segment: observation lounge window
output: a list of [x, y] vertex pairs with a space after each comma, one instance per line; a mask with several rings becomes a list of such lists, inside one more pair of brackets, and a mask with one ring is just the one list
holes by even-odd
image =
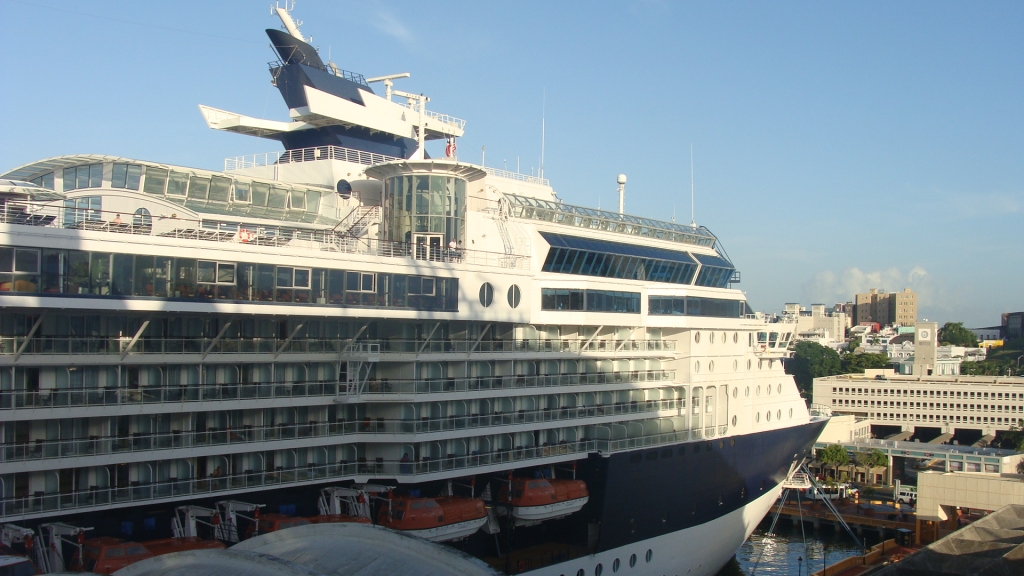
[[143, 184], [142, 191], [147, 194], [163, 196], [167, 182], [169, 171], [165, 169], [147, 167]]
[[54, 181], [54, 173], [50, 172], [39, 177], [31, 179], [30, 182], [39, 186], [53, 191], [55, 186]]
[[0, 249], [0, 292], [37, 292], [39, 287], [40, 253], [39, 249], [15, 248], [4, 247]]
[[97, 188], [101, 187], [102, 179], [102, 164], [92, 164], [63, 169], [63, 191], [67, 192], [78, 189], [93, 188]]
[[682, 284], [692, 284], [698, 261], [688, 252], [664, 249], [639, 245], [631, 245], [613, 242], [541, 232], [542, 236], [551, 245], [542, 268], [546, 272]]
[[231, 179], [214, 175], [211, 179], [209, 194], [209, 200], [212, 201], [227, 203], [230, 197], [231, 185]]
[[235, 181], [234, 188], [234, 202], [239, 203], [249, 203], [250, 199], [250, 187], [248, 182]]
[[696, 297], [649, 296], [648, 300], [649, 308], [649, 314], [656, 315], [679, 315], [713, 317], [734, 318], [742, 317], [749, 309], [745, 301]]
[[562, 311], [574, 311], [581, 310], [601, 312], [640, 313], [640, 294], [632, 292], [608, 291], [600, 290], [561, 289], [543, 288], [541, 298], [541, 310]]
[[204, 301], [223, 300], [318, 305], [405, 308], [420, 310], [458, 311], [458, 279], [425, 276], [284, 266], [238, 262], [224, 262], [165, 256], [139, 255], [9, 246], [0, 246], [0, 292], [41, 292], [56, 295], [167, 298]]
[[114, 164], [112, 172], [111, 187], [116, 188], [139, 190], [139, 187], [142, 174], [142, 166], [131, 164]]
[[189, 175], [185, 173], [171, 171], [168, 178], [166, 192], [167, 196], [185, 196], [188, 184]]
[[192, 175], [189, 179], [187, 198], [191, 200], [205, 200], [208, 198], [210, 185], [210, 178], [205, 178]]

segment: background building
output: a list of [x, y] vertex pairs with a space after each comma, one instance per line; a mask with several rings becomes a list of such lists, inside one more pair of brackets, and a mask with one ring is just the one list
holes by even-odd
[[857, 324], [868, 322], [874, 322], [882, 325], [897, 324], [905, 326], [913, 325], [917, 320], [917, 294], [906, 287], [902, 292], [888, 293], [881, 292], [877, 289], [870, 289], [868, 294], [856, 294], [854, 301], [854, 317]]
[[823, 304], [812, 304], [810, 311], [797, 303], [786, 303], [782, 318], [782, 322], [795, 322], [796, 326], [795, 331], [799, 340], [811, 340], [826, 346], [844, 341], [848, 324], [847, 315], [843, 312], [836, 312], [834, 308], [830, 310]]
[[1011, 313], [1004, 313], [1002, 316], [1002, 336], [1007, 339], [1014, 339], [1024, 337], [1024, 312], [1015, 312]]

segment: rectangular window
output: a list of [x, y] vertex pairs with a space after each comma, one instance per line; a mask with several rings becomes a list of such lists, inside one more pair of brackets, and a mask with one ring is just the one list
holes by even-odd
[[127, 189], [138, 190], [142, 173], [142, 166], [131, 164], [114, 164], [112, 172], [111, 187]]
[[210, 185], [210, 178], [204, 178], [193, 175], [189, 179], [188, 193], [187, 196], [190, 200], [206, 200], [208, 197]]
[[209, 200], [226, 203], [229, 200], [231, 184], [231, 179], [219, 176], [212, 176], [209, 191]]
[[229, 263], [199, 260], [197, 264], [197, 280], [199, 283], [216, 284], [235, 284], [235, 279], [236, 263]]
[[93, 188], [99, 188], [102, 184], [102, 164], [93, 164], [63, 169], [63, 191], [69, 191], [78, 189]]
[[301, 190], [292, 190], [290, 197], [290, 209], [295, 210], [305, 210], [306, 205], [305, 198], [305, 192]]
[[43, 188], [54, 190], [54, 174], [55, 173], [51, 172], [30, 180], [30, 182], [39, 186]]
[[234, 202], [239, 203], [248, 203], [250, 200], [250, 194], [249, 183], [245, 182], [235, 181], [234, 188]]
[[168, 196], [185, 196], [188, 182], [188, 174], [179, 172], [175, 172], [171, 171], [168, 179], [166, 192]]
[[168, 170], [150, 167], [147, 166], [143, 188], [143, 193], [161, 196], [164, 194], [165, 188], [167, 182]]

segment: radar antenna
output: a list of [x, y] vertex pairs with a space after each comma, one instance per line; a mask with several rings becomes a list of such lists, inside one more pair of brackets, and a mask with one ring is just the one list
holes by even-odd
[[383, 82], [385, 86], [385, 97], [388, 101], [392, 101], [392, 94], [393, 80], [401, 78], [407, 78], [411, 76], [410, 73], [397, 73], [399, 74], [394, 74], [370, 78], [366, 79], [366, 83]]

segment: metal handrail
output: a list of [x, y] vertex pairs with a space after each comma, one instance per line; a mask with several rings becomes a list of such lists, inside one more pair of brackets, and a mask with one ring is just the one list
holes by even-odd
[[367, 395], [408, 395], [458, 393], [556, 387], [580, 386], [623, 383], [632, 384], [643, 382], [664, 382], [671, 385], [675, 377], [675, 371], [661, 370], [625, 371], [576, 374], [523, 375], [406, 379], [373, 379], [364, 383], [357, 392], [360, 396]]
[[318, 422], [264, 426], [244, 426], [240, 428], [211, 429], [203, 431], [139, 432], [126, 437], [91, 436], [87, 438], [56, 440], [36, 440], [26, 443], [0, 443], [0, 462], [33, 461], [130, 453], [143, 453], [224, 445], [254, 444], [297, 439], [354, 436], [358, 438], [385, 435], [409, 436], [404, 441], [417, 442], [416, 435], [465, 430], [496, 429], [508, 426], [552, 422], [583, 421], [611, 416], [643, 415], [680, 408], [684, 402], [680, 399], [644, 402], [620, 403], [594, 406], [551, 408], [528, 411], [504, 412], [402, 420], [366, 418], [354, 421]]

